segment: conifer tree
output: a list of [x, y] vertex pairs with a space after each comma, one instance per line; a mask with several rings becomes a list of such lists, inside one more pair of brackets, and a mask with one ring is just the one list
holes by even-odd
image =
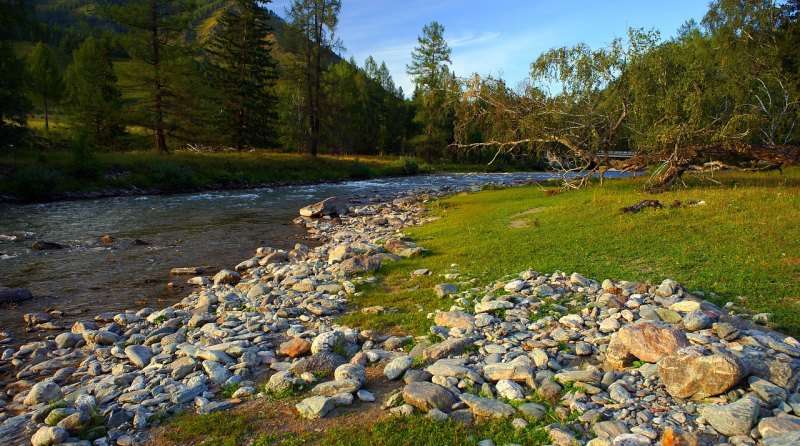
[[297, 66], [305, 95], [305, 106], [309, 132], [307, 139], [308, 152], [312, 156], [316, 156], [319, 147], [322, 123], [324, 86], [323, 81], [323, 73], [326, 67], [326, 56], [335, 49], [340, 48], [341, 44], [335, 36], [335, 30], [338, 24], [338, 15], [341, 9], [341, 0], [293, 0], [288, 11], [289, 32], [299, 59]]
[[40, 41], [34, 48], [28, 56], [27, 61], [28, 87], [27, 89], [34, 102], [43, 109], [45, 118], [45, 130], [49, 130], [49, 112], [51, 107], [59, 102], [63, 95], [64, 91], [64, 83], [57, 63], [52, 53], [48, 47]]
[[147, 98], [142, 104], [139, 124], [152, 130], [155, 138], [155, 150], [160, 153], [169, 153], [166, 136], [174, 130], [173, 115], [184, 111], [176, 92], [184, 85], [196, 81], [190, 77], [195, 73], [190, 59], [192, 48], [186, 41], [191, 22], [191, 15], [197, 6], [195, 0], [140, 0], [122, 3], [109, 2], [105, 14], [128, 29], [123, 42], [126, 50], [133, 62], [134, 68], [133, 82], [143, 85], [147, 92]]
[[109, 54], [109, 42], [107, 38], [98, 41], [89, 36], [73, 54], [73, 62], [67, 68], [64, 76], [66, 83], [66, 101], [71, 123], [78, 129], [86, 132], [96, 145], [107, 146], [111, 145], [124, 129], [121, 123], [121, 94], [116, 84], [117, 80]]
[[20, 0], [0, 1], [0, 141], [0, 145], [9, 141], [8, 135], [17, 126], [25, 125], [30, 104], [23, 92], [25, 73], [25, 63], [16, 56], [12, 43], [21, 33], [19, 28], [26, 23], [24, 2]]
[[449, 142], [452, 136], [453, 107], [448, 104], [448, 97], [452, 82], [452, 76], [449, 69], [451, 50], [444, 38], [444, 27], [435, 21], [423, 27], [423, 33], [418, 39], [418, 45], [412, 53], [412, 63], [407, 66], [407, 72], [414, 80], [416, 87], [414, 98], [417, 103], [417, 113], [414, 120], [423, 127], [423, 133], [416, 138], [417, 146], [428, 161]]
[[246, 146], [253, 145], [264, 146], [275, 142], [276, 96], [274, 91], [277, 74], [277, 68], [271, 54], [272, 44], [270, 37], [272, 30], [269, 24], [270, 12], [264, 8], [268, 1], [248, 0], [233, 0], [231, 5], [224, 11], [219, 20], [219, 29], [210, 39], [207, 50], [211, 57], [208, 67], [212, 82], [221, 96], [221, 111], [219, 127], [233, 136], [236, 148], [240, 151]]

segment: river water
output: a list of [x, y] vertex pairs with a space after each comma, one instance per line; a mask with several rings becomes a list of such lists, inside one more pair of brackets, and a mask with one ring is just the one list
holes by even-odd
[[[340, 196], [356, 201], [417, 189], [476, 188], [488, 183], [516, 184], [553, 178], [550, 173], [515, 173], [511, 174], [448, 174], [271, 188], [164, 196], [123, 197], [29, 205], [0, 205], [0, 234], [13, 236], [0, 238], [0, 286], [28, 288], [35, 299], [9, 308], [0, 308], [0, 331], [11, 331], [19, 341], [46, 336], [46, 331], [26, 333], [22, 318], [24, 313], [58, 309], [66, 313], [58, 322], [66, 327], [76, 320], [86, 319], [103, 312], [146, 307], [162, 308], [177, 302], [189, 293], [185, 276], [169, 276], [169, 269], [176, 267], [203, 267], [210, 276], [223, 268], [230, 268], [252, 256], [258, 246], [289, 248], [301, 241], [313, 247], [314, 241], [304, 241], [306, 234], [302, 227], [292, 224], [299, 208], [330, 196]], [[36, 239], [54, 242], [68, 246], [62, 250], [34, 251], [29, 248]], [[107, 233], [118, 240], [114, 244], [104, 245], [99, 239]], [[149, 243], [145, 245], [134, 245], [136, 239]], [[179, 286], [168, 289], [169, 281]]]

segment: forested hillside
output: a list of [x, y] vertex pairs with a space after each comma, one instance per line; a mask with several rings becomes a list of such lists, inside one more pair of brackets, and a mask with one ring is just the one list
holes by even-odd
[[[120, 151], [153, 147], [162, 154], [189, 145], [196, 147], [284, 150], [309, 153], [413, 155], [431, 161], [481, 162], [546, 161], [556, 168], [596, 173], [609, 168], [630, 169], [659, 168], [658, 189], [676, 185], [684, 172], [710, 161], [739, 169], [772, 169], [800, 162], [800, 102], [798, 1], [715, 0], [699, 22], [687, 21], [672, 39], [650, 29], [629, 29], [626, 35], [596, 49], [583, 44], [551, 49], [530, 61], [530, 78], [515, 86], [496, 76], [454, 72], [444, 26], [436, 21], [424, 26], [406, 70], [416, 86], [413, 92], [400, 91], [385, 64], [370, 57], [364, 62], [339, 58], [346, 46], [336, 34], [342, 0], [294, 0], [281, 19], [269, 10], [271, 2], [250, 0], [210, 1], [3, 1], [3, 72], [2, 131], [16, 147], [71, 145], [76, 139], [90, 145], [93, 150]], [[631, 160], [614, 161], [613, 153], [632, 154]]]

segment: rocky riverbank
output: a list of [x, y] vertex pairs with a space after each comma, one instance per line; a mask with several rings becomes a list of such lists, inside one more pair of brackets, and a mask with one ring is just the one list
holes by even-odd
[[[345, 209], [336, 201], [307, 210], [297, 221], [323, 243], [312, 249], [298, 244], [293, 250], [258, 249], [253, 257], [212, 277], [196, 276], [188, 281], [199, 288], [173, 307], [97, 316], [94, 321], [77, 322], [69, 332], [4, 351], [0, 360], [0, 441], [4, 444], [135, 444], [143, 440], [146, 427], [179, 410], [193, 408], [202, 413], [229, 409], [244, 400], [287, 391], [309, 390], [297, 407], [299, 417], [322, 418], [344, 404], [379, 404], [396, 414], [423, 413], [434, 419], [473, 422], [488, 418], [512, 418], [516, 429], [542, 428], [549, 432], [554, 444], [629, 445], [735, 444], [793, 445], [800, 443], [800, 398], [797, 375], [800, 364], [800, 344], [793, 338], [761, 329], [667, 280], [659, 285], [591, 280], [576, 274], [523, 272], [480, 289], [467, 280], [435, 287], [449, 311], [432, 314], [431, 337], [391, 336], [337, 325], [333, 318], [346, 310], [349, 298], [365, 280], [358, 277], [387, 263], [425, 254], [425, 249], [403, 239], [402, 229], [430, 221], [423, 205], [428, 196], [422, 193]], [[378, 403], [366, 383], [365, 365], [380, 364], [387, 380], [404, 380], [404, 388]], [[391, 311], [383, 306], [359, 311]], [[255, 385], [266, 378], [264, 389]]]

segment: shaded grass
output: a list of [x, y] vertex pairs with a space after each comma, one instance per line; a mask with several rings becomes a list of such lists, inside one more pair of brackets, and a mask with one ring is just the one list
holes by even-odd
[[[116, 152], [98, 152], [93, 154], [94, 175], [86, 175], [83, 169], [75, 170], [76, 164], [81, 164], [70, 151], [52, 151], [42, 152], [17, 150], [0, 156], [0, 194], [16, 196], [32, 201], [44, 201], [68, 192], [92, 192], [113, 189], [140, 189], [179, 193], [205, 189], [237, 188], [266, 184], [298, 183], [363, 179], [408, 174], [409, 159], [386, 156], [320, 156], [313, 158], [304, 154], [274, 152], [263, 150], [248, 152], [197, 153], [181, 151], [166, 155], [148, 151]], [[423, 164], [414, 169], [420, 173], [469, 170], [471, 166], [446, 164], [434, 166]], [[49, 178], [58, 177], [57, 183], [47, 182], [45, 192], [32, 195], [28, 191], [45, 189], [42, 185], [36, 184], [39, 178]], [[59, 124], [54, 124], [51, 134], [70, 131]], [[40, 175], [20, 175], [26, 168], [35, 169]]]
[[192, 444], [200, 446], [236, 446], [245, 443], [245, 440], [253, 435], [252, 427], [254, 415], [232, 411], [223, 411], [205, 415], [199, 415], [191, 413], [179, 414], [170, 421], [170, 428], [165, 435], [169, 441], [179, 444]]
[[[800, 170], [792, 169], [779, 173], [716, 173], [713, 182], [699, 177], [686, 177], [686, 189], [656, 195], [642, 194], [645, 178], [611, 181], [602, 187], [595, 185], [579, 190], [550, 195], [537, 186], [467, 193], [437, 201], [429, 208], [440, 220], [406, 231], [419, 243], [432, 251], [428, 256], [387, 265], [381, 272], [382, 284], [365, 289], [363, 295], [351, 299], [356, 308], [377, 305], [399, 308], [399, 312], [367, 316], [353, 313], [342, 318], [342, 322], [370, 328], [422, 333], [431, 325], [425, 314], [437, 308], [448, 309], [452, 300], [435, 298], [431, 287], [445, 281], [441, 276], [456, 262], [463, 278], [477, 277], [481, 286], [509, 274], [531, 269], [544, 273], [575, 271], [600, 281], [606, 278], [657, 283], [668, 277], [683, 283], [691, 291], [698, 290], [709, 294], [705, 297], [720, 304], [731, 301], [754, 312], [773, 312], [775, 327], [796, 334], [800, 333], [800, 202]], [[624, 215], [619, 209], [644, 199], [659, 199], [667, 208]], [[706, 205], [668, 208], [673, 201], [705, 200]], [[409, 280], [411, 270], [429, 267], [435, 274]], [[534, 213], [523, 214], [533, 208], [544, 208]], [[526, 225], [510, 224], [523, 219]]]
[[396, 416], [384, 419], [370, 426], [340, 428], [328, 431], [320, 444], [328, 446], [397, 446], [414, 445], [418, 446], [473, 445], [484, 439], [491, 439], [499, 445], [512, 443], [536, 446], [550, 443], [550, 437], [540, 424], [531, 424], [522, 430], [514, 430], [509, 419], [488, 421], [472, 425], [468, 425], [452, 421], [436, 422], [421, 416], [404, 417]]

